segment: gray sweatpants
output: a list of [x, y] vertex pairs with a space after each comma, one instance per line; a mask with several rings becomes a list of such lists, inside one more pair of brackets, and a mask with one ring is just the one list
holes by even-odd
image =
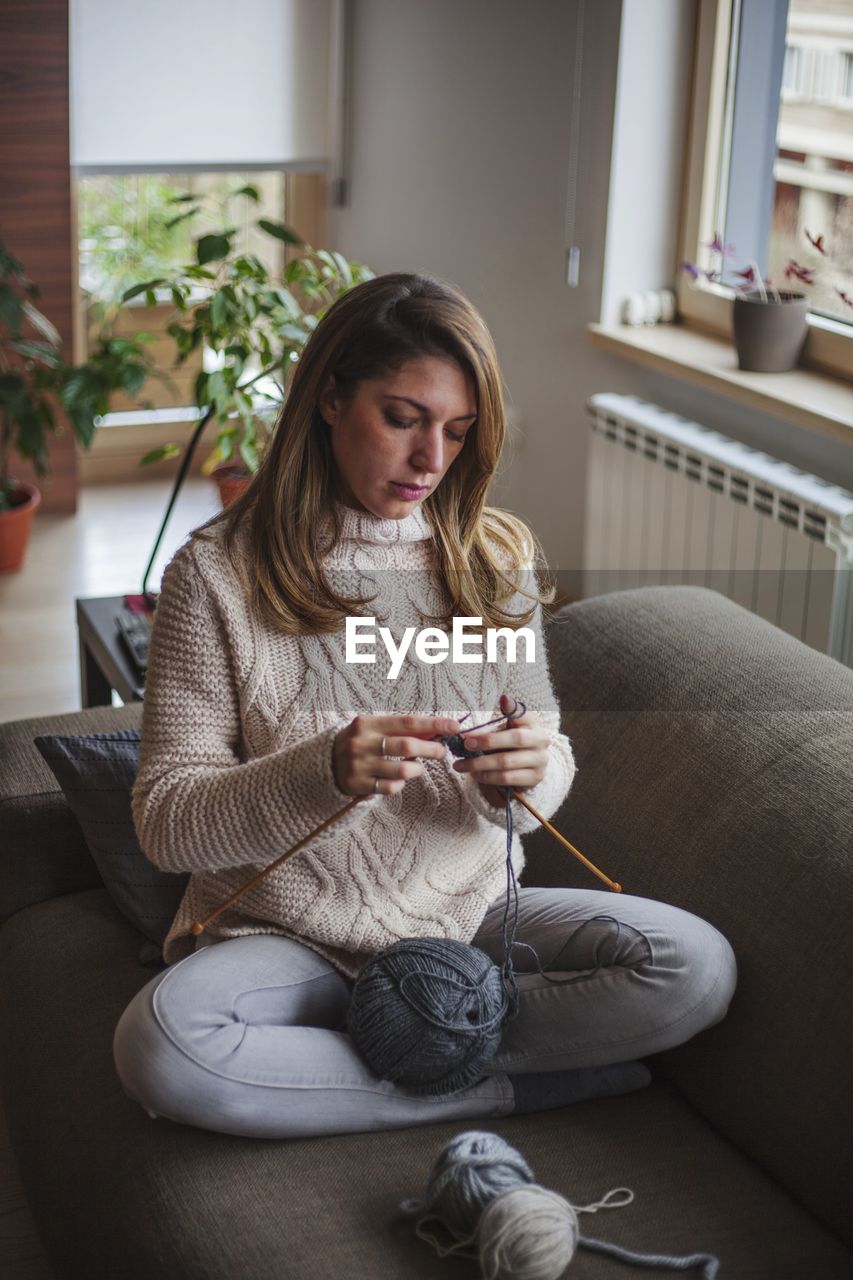
[[[282, 1138], [399, 1128], [452, 1120], [501, 1117], [513, 1111], [513, 1091], [507, 1073], [542, 1072], [611, 1064], [649, 1055], [683, 1042], [724, 1017], [736, 983], [735, 957], [726, 939], [708, 923], [684, 910], [651, 900], [599, 891], [534, 887], [520, 890], [519, 938], [534, 947], [545, 971], [553, 976], [586, 975], [570, 985], [551, 985], [536, 974], [533, 959], [522, 948], [514, 953], [520, 993], [518, 1017], [509, 1023], [487, 1077], [465, 1091], [445, 1097], [420, 1096], [373, 1075], [343, 1029], [352, 985], [324, 959], [301, 943], [274, 935], [252, 935], [207, 944], [152, 979], [125, 1009], [114, 1035], [114, 1059], [124, 1090], [152, 1114], [206, 1129], [244, 1136]], [[491, 907], [472, 942], [502, 964], [503, 898]]]

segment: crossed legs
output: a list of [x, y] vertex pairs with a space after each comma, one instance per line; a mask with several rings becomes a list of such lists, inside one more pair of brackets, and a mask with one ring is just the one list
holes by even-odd
[[[561, 1071], [622, 1062], [674, 1046], [723, 1017], [735, 986], [735, 963], [729, 944], [712, 926], [687, 912], [650, 900], [590, 891], [533, 888], [521, 890], [519, 937], [536, 949], [547, 975], [573, 981], [551, 984], [536, 973], [531, 954], [519, 949], [513, 959], [519, 975], [519, 1014], [508, 1026], [486, 1079], [459, 1093], [442, 1097], [421, 1096], [374, 1076], [344, 1030], [351, 986], [325, 959], [298, 942], [270, 934], [239, 937], [207, 946], [151, 979], [122, 1014], [114, 1038], [115, 1063], [125, 1092], [152, 1114], [210, 1130], [256, 1137], [281, 1138], [399, 1128], [458, 1119], [498, 1117], [512, 1112], [515, 1101], [509, 1074]], [[473, 941], [499, 962], [503, 957], [503, 902], [492, 905]]]

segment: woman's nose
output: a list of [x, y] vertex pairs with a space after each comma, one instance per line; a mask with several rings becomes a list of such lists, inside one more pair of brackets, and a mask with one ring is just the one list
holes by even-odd
[[423, 433], [417, 441], [412, 457], [412, 462], [415, 467], [434, 474], [439, 473], [443, 468], [444, 445], [444, 437], [442, 432], [438, 430], [431, 430]]

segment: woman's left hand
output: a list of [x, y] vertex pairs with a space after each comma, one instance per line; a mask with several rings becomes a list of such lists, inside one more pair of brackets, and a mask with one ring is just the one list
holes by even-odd
[[[453, 767], [457, 772], [470, 774], [480, 786], [489, 802], [496, 807], [504, 807], [504, 794], [498, 788], [525, 790], [533, 787], [543, 779], [547, 768], [550, 738], [539, 716], [534, 712], [526, 712], [523, 716], [513, 719], [510, 727], [468, 734], [464, 736], [469, 748], [496, 753], [454, 761]], [[517, 705], [514, 699], [505, 694], [500, 699], [500, 711], [509, 715]]]

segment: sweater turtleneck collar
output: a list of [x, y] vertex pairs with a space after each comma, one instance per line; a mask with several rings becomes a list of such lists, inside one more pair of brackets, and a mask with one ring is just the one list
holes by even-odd
[[423, 541], [432, 538], [432, 532], [426, 516], [419, 505], [414, 508], [411, 514], [400, 520], [378, 517], [366, 511], [361, 511], [336, 503], [336, 512], [339, 520], [341, 540], [349, 540], [364, 544], [374, 544], [384, 546]]

